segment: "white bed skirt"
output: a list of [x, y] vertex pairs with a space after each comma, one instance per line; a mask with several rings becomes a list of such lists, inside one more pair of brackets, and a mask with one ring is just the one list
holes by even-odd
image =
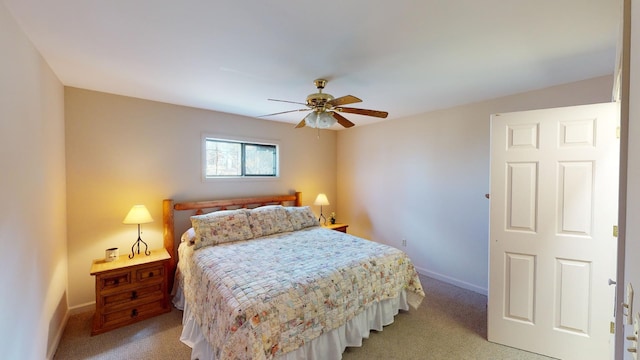
[[[394, 316], [398, 314], [399, 310], [410, 310], [406, 293], [403, 289], [399, 297], [382, 301], [372, 305], [344, 325], [321, 336], [293, 351], [279, 356], [277, 360], [297, 360], [308, 359], [337, 360], [342, 358], [342, 354], [347, 347], [358, 347], [362, 345], [362, 338], [368, 338], [370, 330], [382, 331], [384, 326], [391, 324], [394, 320]], [[174, 304], [178, 308], [183, 310], [183, 329], [180, 340], [192, 349], [191, 360], [216, 360], [214, 353], [204, 337], [180, 291], [179, 290], [174, 299]]]

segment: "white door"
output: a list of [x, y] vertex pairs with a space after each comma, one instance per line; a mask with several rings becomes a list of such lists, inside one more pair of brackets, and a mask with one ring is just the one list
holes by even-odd
[[613, 318], [615, 289], [607, 281], [616, 278], [616, 239], [612, 233], [617, 221], [619, 143], [617, 136], [619, 104], [610, 103], [492, 115], [491, 121], [490, 253], [488, 323], [488, 340], [494, 342], [561, 359], [611, 359], [610, 324]]

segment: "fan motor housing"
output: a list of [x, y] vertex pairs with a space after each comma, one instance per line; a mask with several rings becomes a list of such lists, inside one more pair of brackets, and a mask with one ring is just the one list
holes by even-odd
[[334, 98], [332, 95], [324, 93], [316, 93], [308, 95], [306, 101], [307, 105], [313, 108], [324, 108], [327, 102], [333, 100]]

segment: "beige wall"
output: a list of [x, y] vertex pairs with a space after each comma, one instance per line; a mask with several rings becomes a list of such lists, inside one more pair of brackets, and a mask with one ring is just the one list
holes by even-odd
[[[400, 248], [408, 253], [421, 273], [485, 294], [488, 287], [488, 233], [489, 203], [484, 195], [489, 192], [489, 117], [493, 113], [575, 105], [610, 101], [612, 90], [612, 75], [580, 82], [419, 115], [408, 118], [373, 124], [339, 132], [337, 141], [338, 165], [337, 178], [339, 202], [337, 212], [339, 220], [350, 223], [349, 232]], [[401, 244], [406, 239], [406, 247]]]
[[[331, 212], [336, 201], [336, 135], [334, 131], [321, 131], [320, 135], [313, 129], [294, 129], [294, 125], [268, 121], [73, 88], [65, 88], [68, 207], [69, 287], [69, 303], [71, 307], [80, 307], [94, 303], [94, 280], [89, 274], [91, 260], [103, 257], [105, 249], [118, 246], [121, 254], [126, 253], [137, 238], [136, 225], [123, 225], [122, 220], [132, 205], [140, 203], [147, 205], [155, 222], [142, 225], [142, 238], [153, 248], [162, 248], [162, 199], [169, 198], [182, 201], [287, 193], [294, 190], [302, 191], [304, 205], [312, 205], [313, 211], [320, 212], [312, 203], [318, 192], [326, 192], [332, 204], [323, 210]], [[268, 180], [202, 182], [201, 177], [201, 137], [203, 133], [245, 137], [278, 141], [281, 149], [280, 178]]]
[[4, 203], [0, 207], [0, 238], [4, 252], [2, 258], [3, 274], [0, 278], [0, 287], [3, 292], [0, 309], [0, 352], [3, 359], [42, 359], [52, 355], [61, 334], [67, 310], [67, 263], [63, 88], [61, 84], [19, 27], [4, 5], [0, 3], [0, 105], [0, 197]]

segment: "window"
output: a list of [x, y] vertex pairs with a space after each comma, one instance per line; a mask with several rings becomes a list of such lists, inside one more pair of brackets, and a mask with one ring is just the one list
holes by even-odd
[[274, 144], [241, 141], [235, 140], [206, 137], [204, 139], [204, 171], [205, 179], [236, 177], [278, 177], [278, 146]]

